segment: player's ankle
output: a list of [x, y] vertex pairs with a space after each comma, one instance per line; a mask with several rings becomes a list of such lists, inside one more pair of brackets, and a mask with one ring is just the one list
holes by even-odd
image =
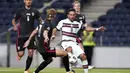
[[65, 73], [75, 73], [75, 71], [73, 70], [71, 70], [69, 71]]
[[26, 71], [23, 72], [25, 73], [29, 73], [27, 69]]
[[32, 73], [39, 73], [37, 72], [33, 71], [35, 72]]

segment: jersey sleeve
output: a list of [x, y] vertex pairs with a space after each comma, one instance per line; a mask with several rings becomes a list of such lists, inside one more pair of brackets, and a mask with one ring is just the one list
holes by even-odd
[[40, 14], [38, 10], [36, 8], [36, 19], [39, 19], [40, 18]]
[[20, 14], [21, 10], [19, 9], [14, 16], [14, 18], [16, 21], [20, 18]]
[[50, 31], [51, 28], [47, 22], [45, 22], [44, 25], [44, 30], [46, 30]]
[[86, 25], [82, 25], [80, 29], [83, 30], [87, 27]]
[[87, 23], [86, 22], [86, 18], [84, 14], [83, 15], [83, 24]]
[[60, 21], [56, 27], [57, 30], [60, 30], [61, 29], [63, 25], [63, 21]]
[[53, 28], [57, 28], [56, 27], [58, 23], [58, 19], [56, 18], [55, 18], [52, 23], [53, 24]]

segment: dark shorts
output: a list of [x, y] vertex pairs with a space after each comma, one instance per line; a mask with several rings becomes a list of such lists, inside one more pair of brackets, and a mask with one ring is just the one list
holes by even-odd
[[[47, 57], [56, 57], [56, 50], [55, 49], [53, 50], [49, 49], [51, 48], [49, 44], [50, 43], [45, 43], [43, 39], [36, 39], [36, 42], [37, 48], [36, 48], [39, 53], [43, 56]], [[43, 54], [44, 54], [45, 55], [43, 55]]]
[[[26, 49], [22, 47], [24, 46], [24, 44], [28, 39], [30, 37], [18, 37], [17, 41], [16, 42], [16, 48], [17, 52], [20, 51], [24, 51]], [[31, 49], [36, 49], [34, 42], [34, 38], [33, 38], [30, 43], [28, 47], [26, 48]]]

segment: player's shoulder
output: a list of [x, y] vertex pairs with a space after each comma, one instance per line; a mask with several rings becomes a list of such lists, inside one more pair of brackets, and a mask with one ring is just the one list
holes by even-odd
[[86, 15], [82, 13], [79, 15], [84, 16]]
[[49, 21], [45, 21], [43, 25], [45, 26], [43, 27], [51, 27], [51, 25]]
[[74, 21], [74, 23], [78, 24], [82, 24], [80, 22], [76, 21]]
[[85, 14], [81, 14], [81, 16], [85, 18], [86, 17]]
[[34, 11], [38, 11], [38, 9], [37, 8], [33, 8], [32, 6], [31, 10]]
[[60, 22], [64, 22], [69, 21], [67, 19], [64, 19], [60, 20]]
[[48, 25], [50, 23], [48, 21], [44, 21], [44, 25]]

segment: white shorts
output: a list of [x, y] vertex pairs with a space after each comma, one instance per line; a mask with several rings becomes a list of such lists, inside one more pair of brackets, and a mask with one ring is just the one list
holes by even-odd
[[84, 52], [76, 42], [70, 41], [63, 41], [61, 44], [61, 45], [65, 51], [68, 47], [72, 47], [72, 53], [77, 57], [78, 57], [82, 54], [84, 53]]

